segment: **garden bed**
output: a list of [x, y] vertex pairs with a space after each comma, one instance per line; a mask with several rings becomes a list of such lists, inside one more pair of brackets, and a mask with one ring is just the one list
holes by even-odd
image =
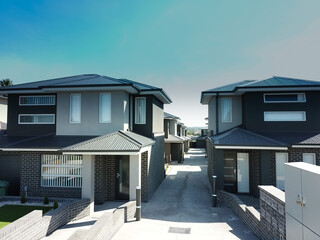
[[35, 210], [42, 210], [44, 214], [52, 209], [53, 207], [48, 206], [46, 207], [42, 206], [38, 206], [18, 205], [5, 205], [1, 207], [0, 208], [0, 229], [14, 221], [31, 212]]

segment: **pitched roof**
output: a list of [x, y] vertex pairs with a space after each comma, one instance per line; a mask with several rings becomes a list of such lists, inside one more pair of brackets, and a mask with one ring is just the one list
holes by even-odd
[[56, 91], [60, 89], [73, 88], [82, 88], [89, 89], [87, 88], [108, 87], [114, 89], [127, 87], [126, 90], [133, 93], [144, 94], [155, 94], [162, 102], [167, 103], [171, 103], [172, 101], [163, 89], [149, 85], [126, 79], [118, 79], [110, 77], [100, 75], [96, 74], [82, 74], [84, 75], [79, 75], [67, 77], [53, 79], [20, 84], [2, 88], [0, 90], [0, 94], [14, 93], [18, 91], [39, 91], [52, 92]]
[[226, 85], [211, 89], [204, 91], [202, 91], [201, 96], [201, 103], [208, 104], [211, 96], [219, 93], [230, 94], [234, 94], [237, 92], [245, 92], [253, 89], [257, 92], [259, 88], [268, 88], [270, 91], [273, 88], [303, 88], [320, 87], [320, 81], [307, 80], [301, 79], [273, 76], [274, 77], [262, 80], [247, 80]]
[[251, 147], [249, 146], [256, 147], [287, 147], [289, 146], [285, 143], [253, 132], [245, 130], [241, 128], [234, 128], [224, 133], [210, 137], [215, 145], [218, 146], [218, 145], [223, 146], [246, 146]]
[[169, 137], [164, 139], [165, 143], [182, 143], [186, 140], [184, 138], [177, 136], [175, 136], [170, 134], [167, 136]]
[[180, 120], [180, 118], [174, 115], [170, 114], [166, 112], [164, 112], [164, 119], [173, 119]]
[[93, 152], [115, 152], [139, 151], [142, 147], [155, 144], [153, 140], [135, 133], [126, 131], [119, 131], [110, 134], [91, 139], [87, 141], [83, 142], [61, 149], [62, 152], [86, 152], [88, 151]]
[[259, 132], [257, 133], [271, 138], [280, 141], [288, 143], [286, 144], [295, 145], [320, 145], [320, 132]]

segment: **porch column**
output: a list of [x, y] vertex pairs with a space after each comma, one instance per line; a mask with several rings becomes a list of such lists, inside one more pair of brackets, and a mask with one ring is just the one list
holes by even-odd
[[89, 198], [90, 200], [90, 216], [94, 211], [94, 175], [95, 165], [94, 156], [92, 155], [83, 155], [83, 159], [82, 178], [82, 198]]
[[141, 187], [141, 155], [140, 153], [136, 155], [130, 155], [130, 159], [129, 162], [130, 166], [129, 175], [130, 182], [129, 183], [129, 200], [136, 200], [136, 187], [139, 186]]

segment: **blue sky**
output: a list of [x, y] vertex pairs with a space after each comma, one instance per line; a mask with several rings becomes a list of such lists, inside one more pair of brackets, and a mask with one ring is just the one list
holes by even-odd
[[84, 1], [78, 0], [58, 1], [10, 1], [0, 0], [0, 78], [10, 78], [15, 84], [52, 78], [88, 73], [95, 73], [113, 77], [126, 78], [161, 87], [174, 99], [172, 104], [165, 106], [165, 110], [180, 117], [189, 126], [205, 126], [204, 119], [207, 115], [207, 106], [200, 105], [200, 92], [221, 85], [246, 79], [261, 79], [275, 75], [320, 80], [319, 58], [320, 54], [320, 0], [299, 1], [291, 0], [241, 0], [197, 0], [125, 1]]

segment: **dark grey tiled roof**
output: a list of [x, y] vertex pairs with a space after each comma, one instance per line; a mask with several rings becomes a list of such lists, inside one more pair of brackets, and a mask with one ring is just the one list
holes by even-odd
[[210, 137], [214, 143], [214, 145], [233, 146], [253, 146], [274, 147], [285, 147], [289, 146], [285, 143], [265, 136], [260, 135], [256, 133], [239, 128], [235, 128], [233, 129], [228, 131], [224, 133], [214, 136]]
[[268, 87], [301, 87], [320, 86], [320, 82], [318, 81], [299, 79], [283, 77], [275, 76], [274, 77], [262, 80], [247, 80], [230, 84], [211, 89], [201, 92], [204, 93], [208, 93], [229, 92], [233, 92], [237, 90], [235, 89], [247, 88]]
[[274, 139], [275, 139], [279, 141], [285, 142], [291, 145], [320, 145], [320, 132], [259, 132], [257, 133]]
[[5, 87], [0, 89], [0, 95], [1, 91], [8, 92], [13, 92], [17, 90], [39, 90], [51, 88], [73, 87], [122, 87], [127, 86], [132, 87], [143, 94], [143, 92], [152, 91], [160, 92], [167, 100], [169, 103], [171, 100], [164, 90], [160, 88], [145, 84], [130, 80], [126, 79], [118, 79], [100, 75], [96, 74], [86, 74], [82, 75], [79, 75], [67, 77], [53, 79], [33, 82], [21, 84], [13, 85], [14, 86]]
[[21, 136], [23, 137], [9, 137], [2, 134], [1, 133], [0, 140], [0, 148], [14, 148], [47, 149], [59, 149], [65, 147], [91, 139], [96, 138], [96, 136], [57, 136], [53, 134], [43, 136], [31, 137]]
[[62, 152], [84, 152], [88, 151], [93, 152], [97, 151], [98, 152], [111, 152], [118, 151], [122, 152], [129, 151], [139, 151], [142, 147], [154, 144], [153, 140], [135, 133], [131, 132], [118, 131], [118, 132], [113, 133], [95, 138], [61, 149]]

